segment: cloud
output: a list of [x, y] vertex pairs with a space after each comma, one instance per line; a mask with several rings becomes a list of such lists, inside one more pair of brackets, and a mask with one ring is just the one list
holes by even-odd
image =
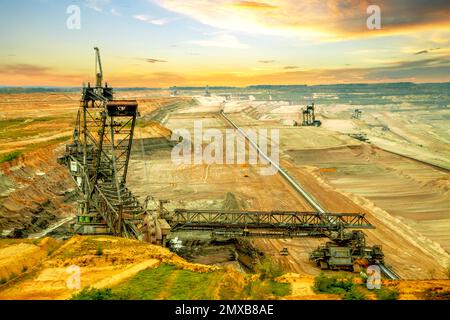
[[300, 67], [296, 66], [286, 66], [282, 69], [289, 70], [297, 69]]
[[88, 75], [79, 73], [61, 72], [50, 67], [33, 64], [23, 63], [19, 63], [15, 64], [6, 64], [0, 65], [0, 85], [74, 85], [78, 85], [85, 79], [89, 77]]
[[40, 75], [44, 73], [46, 73], [52, 69], [50, 68], [36, 65], [32, 64], [22, 64], [18, 63], [20, 64], [11, 64], [0, 66], [0, 74], [19, 74], [29, 76]]
[[368, 30], [366, 24], [368, 16], [366, 8], [374, 2], [370, 0], [309, 0], [247, 1], [213, 0], [206, 1], [202, 0], [155, 0], [159, 5], [168, 10], [187, 16], [204, 24], [225, 30], [262, 34], [270, 34], [292, 36], [298, 36], [314, 40], [333, 40], [396, 34], [413, 34], [418, 31], [424, 31], [433, 28], [447, 30], [450, 26], [450, 0], [401, 0], [395, 1], [379, 0], [375, 3], [381, 8], [382, 30]]
[[160, 18], [156, 19], [150, 16], [142, 14], [138, 14], [133, 16], [134, 19], [147, 23], [160, 26], [165, 25], [177, 19], [175, 18]]
[[121, 13], [116, 10], [115, 8], [111, 8], [111, 9], [110, 11], [113, 16], [121, 16]]
[[433, 49], [423, 50], [419, 51], [414, 53], [414, 55], [417, 55], [424, 54], [428, 53], [432, 51], [438, 50], [441, 48], [431, 48]]
[[218, 34], [207, 39], [187, 41], [186, 43], [205, 47], [231, 48], [242, 49], [249, 48], [249, 45], [240, 42], [238, 38], [233, 35], [227, 34]]
[[149, 22], [152, 18], [146, 15], [140, 14], [136, 15], [134, 15], [133, 18], [140, 21], [145, 22]]
[[150, 63], [166, 62], [168, 61], [164, 60], [156, 59], [152, 58], [149, 58], [144, 60]]
[[254, 9], [261, 10], [268, 10], [275, 9], [278, 7], [267, 3], [254, 1], [237, 1], [233, 3], [233, 6], [240, 8]]
[[153, 58], [134, 58], [134, 59], [143, 61], [154, 64], [155, 63], [164, 63], [169, 61], [166, 60], [159, 59]]
[[85, 0], [85, 6], [98, 12], [103, 12], [105, 6], [107, 6], [110, 2], [110, 0]]
[[260, 60], [257, 62], [267, 64], [272, 63], [276, 62], [274, 61], [276, 60]]
[[159, 19], [155, 19], [150, 21], [150, 23], [154, 24], [155, 25], [165, 25], [175, 20], [174, 18], [161, 18]]

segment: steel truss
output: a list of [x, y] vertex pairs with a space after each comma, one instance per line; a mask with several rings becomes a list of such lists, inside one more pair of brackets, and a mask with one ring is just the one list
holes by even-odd
[[235, 211], [213, 210], [194, 210], [176, 209], [172, 215], [166, 219], [172, 227], [172, 231], [181, 230], [210, 230], [217, 234], [225, 234], [248, 235], [274, 237], [285, 237], [316, 236], [326, 235], [331, 231], [340, 231], [344, 229], [373, 229], [374, 227], [366, 218], [364, 214], [358, 213], [324, 213], [312, 212], [278, 211], [265, 212], [261, 211]]

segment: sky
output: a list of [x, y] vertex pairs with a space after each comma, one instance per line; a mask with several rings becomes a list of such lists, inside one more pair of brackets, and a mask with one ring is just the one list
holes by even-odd
[[[22, 0], [11, 1], [0, 0], [0, 86], [79, 86], [86, 81], [94, 82], [95, 64], [93, 47], [100, 47], [105, 80], [115, 87], [152, 87], [221, 85], [232, 86], [245, 86], [255, 84], [308, 84], [403, 82], [450, 82], [450, 0], [397, 0], [393, 1], [339, 0], [259, 0], [251, 1], [229, 0]], [[379, 6], [381, 29], [367, 28], [367, 20], [373, 21], [373, 11], [367, 9], [372, 5]], [[73, 22], [73, 11], [67, 12], [70, 5], [80, 9], [79, 28], [68, 28], [68, 21]]]

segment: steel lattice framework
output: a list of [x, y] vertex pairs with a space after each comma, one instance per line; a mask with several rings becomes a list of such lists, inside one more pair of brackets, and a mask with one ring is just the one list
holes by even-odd
[[[339, 231], [345, 229], [371, 229], [375, 227], [366, 219], [365, 214], [357, 213], [324, 213], [312, 212], [278, 211], [267, 212], [259, 211], [234, 211], [212, 210], [192, 210], [176, 209], [173, 215], [166, 218], [171, 226], [173, 231], [180, 230], [209, 230], [219, 233], [223, 233], [241, 235], [277, 236], [281, 237], [286, 236], [300, 236], [323, 235], [334, 230]], [[250, 229], [259, 231], [249, 231]]]
[[138, 238], [142, 238], [140, 227], [143, 223], [146, 212], [137, 199], [126, 186], [127, 171], [130, 157], [138, 105], [136, 100], [114, 100], [112, 88], [102, 84], [102, 72], [99, 51], [95, 47], [97, 55], [96, 61], [100, 71], [96, 73], [97, 80], [95, 88], [89, 85], [82, 88], [82, 95], [73, 134], [73, 141], [66, 146], [66, 153], [59, 161], [68, 166], [71, 174], [78, 186], [83, 198], [79, 202], [78, 227], [80, 233], [111, 233], [115, 235]]

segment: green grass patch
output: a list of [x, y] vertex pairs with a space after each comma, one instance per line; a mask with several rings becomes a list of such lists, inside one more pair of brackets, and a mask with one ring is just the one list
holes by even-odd
[[1, 155], [0, 156], [0, 163], [10, 162], [11, 161], [16, 159], [22, 155], [29, 152], [39, 149], [44, 148], [55, 145], [61, 143], [66, 142], [71, 139], [71, 136], [63, 136], [61, 137], [60, 137], [41, 142], [36, 143], [32, 143], [18, 150], [16, 150], [12, 152]]
[[270, 279], [272, 280], [282, 275], [283, 273], [281, 266], [275, 263], [271, 260], [267, 258], [257, 264], [254, 268], [255, 273], [261, 274], [260, 275], [260, 279], [263, 280]]
[[71, 299], [74, 300], [110, 300], [112, 297], [112, 290], [109, 288], [104, 289], [88, 288], [84, 288], [82, 291], [74, 295]]
[[366, 295], [360, 286], [353, 286], [348, 291], [343, 294], [343, 299], [346, 300], [366, 300]]
[[[264, 279], [260, 278], [254, 281], [251, 275], [245, 275], [233, 270], [221, 269], [222, 270], [201, 273], [183, 269], [169, 264], [161, 264], [160, 266], [141, 271], [128, 280], [113, 287], [109, 291], [93, 289], [85, 289], [71, 298], [77, 300], [99, 300], [103, 299], [114, 300], [191, 300], [234, 299], [275, 299], [290, 294], [291, 290], [290, 284], [277, 282], [272, 278], [278, 275], [279, 271], [266, 264], [264, 268], [265, 272]], [[84, 247], [77, 250], [82, 252], [94, 250], [96, 241], [89, 239]], [[74, 252], [67, 252], [62, 255], [73, 256]]]
[[291, 288], [290, 284], [286, 283], [281, 283], [276, 281], [270, 280], [269, 283], [271, 291], [272, 294], [280, 297], [288, 295], [291, 293]]
[[[140, 272], [128, 281], [113, 288], [114, 292], [114, 299], [139, 300], [153, 300], [158, 298], [162, 292], [168, 290], [170, 285], [167, 280], [173, 273], [177, 271], [177, 267], [168, 264], [164, 264], [156, 268], [148, 269]], [[190, 288], [186, 289], [190, 291]]]
[[169, 299], [174, 300], [212, 300], [214, 291], [218, 284], [214, 272], [206, 273], [197, 273], [186, 270], [180, 270], [173, 275], [173, 280], [172, 285], [168, 293]]
[[396, 288], [381, 287], [383, 288], [374, 290], [375, 294], [376, 295], [378, 300], [397, 300], [400, 294], [399, 290]]
[[[68, 118], [62, 117], [48, 117], [26, 118], [20, 118], [0, 120], [0, 139], [12, 139], [16, 140], [21, 139], [32, 137], [42, 133], [42, 129], [33, 125], [40, 123], [47, 122], [57, 123], [66, 122]], [[49, 123], [47, 131], [50, 132], [55, 131], [53, 132], [57, 133]]]
[[171, 265], [164, 264], [156, 268], [148, 269], [140, 272], [131, 279], [121, 284], [110, 289], [96, 289], [86, 288], [71, 298], [74, 300], [148, 300], [163, 299], [174, 300], [189, 299], [187, 300], [213, 299], [213, 292], [218, 284], [218, 277], [214, 272], [206, 273], [198, 273], [186, 270], [183, 270]]
[[22, 125], [25, 121], [27, 119], [18, 118], [14, 118], [16, 119], [8, 119], [0, 120], [0, 131], [3, 130], [7, 129], [11, 127]]
[[290, 294], [290, 285], [286, 283], [280, 283], [269, 279], [250, 281], [248, 277], [243, 276], [242, 279], [248, 278], [242, 283], [231, 275], [225, 270], [202, 273], [181, 269], [175, 266], [167, 264], [163, 264], [158, 267], [141, 271], [129, 280], [107, 290], [89, 289], [85, 289], [72, 297], [75, 300], [154, 300], [158, 299], [167, 300], [203, 300], [220, 299], [224, 298], [229, 299], [272, 299]]
[[14, 152], [8, 153], [0, 157], [0, 163], [10, 162], [11, 161], [16, 159], [22, 155], [22, 152], [20, 151], [12, 151]]
[[359, 289], [353, 281], [353, 278], [345, 274], [340, 274], [333, 276], [327, 276], [322, 273], [315, 278], [314, 284], [313, 288], [316, 293], [325, 293], [336, 294], [342, 296], [346, 300], [363, 300], [367, 297], [360, 287]]
[[343, 294], [351, 290], [354, 286], [353, 279], [345, 274], [341, 274], [334, 276], [327, 276], [322, 273], [315, 278], [314, 285], [314, 290], [319, 293]]
[[250, 282], [245, 286], [244, 292], [246, 296], [245, 299], [261, 300], [268, 299], [272, 299], [285, 296], [291, 294], [291, 289], [290, 284], [286, 283], [281, 283], [273, 280], [269, 280], [258, 280]]

